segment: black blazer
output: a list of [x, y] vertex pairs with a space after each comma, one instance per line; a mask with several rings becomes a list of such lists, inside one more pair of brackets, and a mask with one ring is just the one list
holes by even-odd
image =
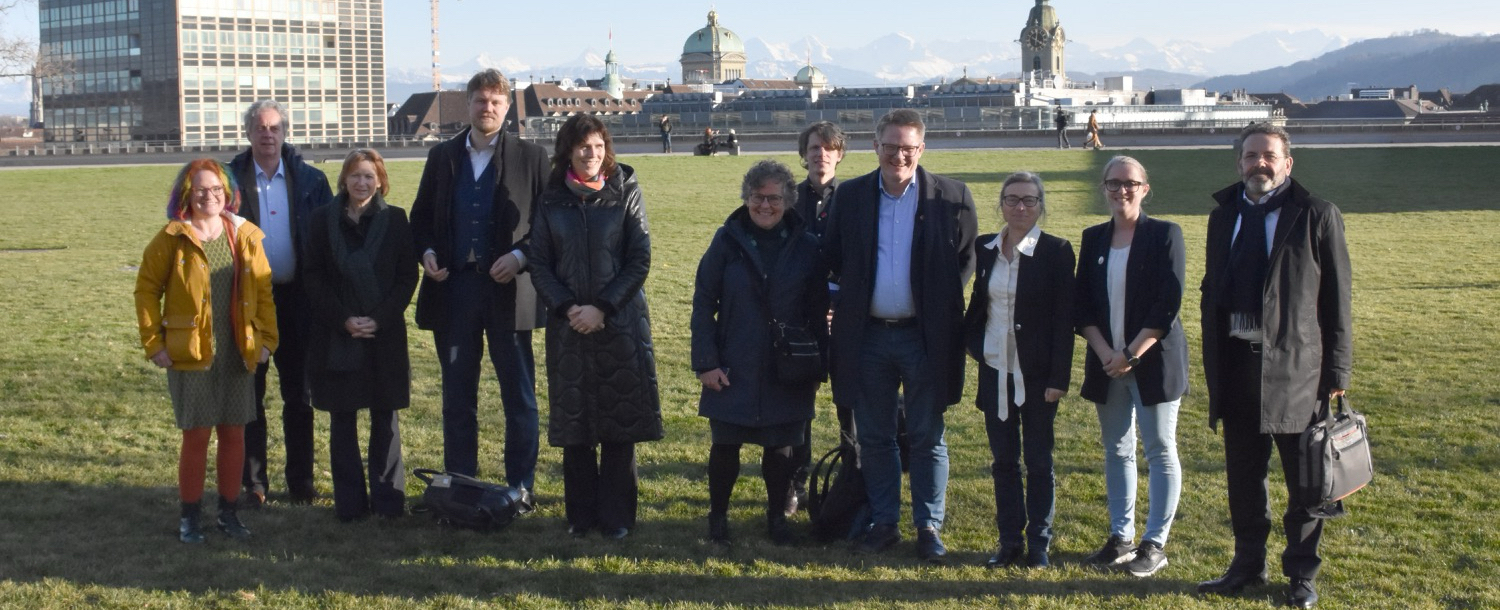
[[[917, 320], [943, 405], [957, 404], [963, 391], [964, 357], [962, 339], [964, 288], [975, 269], [974, 242], [978, 227], [972, 195], [966, 184], [916, 168], [918, 199], [910, 273]], [[859, 357], [844, 357], [860, 353], [874, 289], [880, 197], [879, 169], [844, 182], [837, 188], [821, 248], [831, 273], [840, 279], [831, 334], [834, 401], [840, 404], [853, 404], [861, 390], [858, 372]]]
[[[1150, 350], [1137, 355], [1141, 361], [1134, 370], [1142, 401], [1149, 405], [1175, 400], [1188, 393], [1188, 353], [1179, 313], [1185, 282], [1185, 250], [1180, 227], [1176, 223], [1149, 218], [1143, 211], [1136, 226], [1126, 270], [1125, 338], [1128, 343], [1144, 328], [1163, 329], [1164, 335]], [[1086, 229], [1082, 236], [1076, 281], [1075, 326], [1079, 333], [1086, 326], [1096, 326], [1108, 341], [1113, 334], [1110, 325], [1107, 265], [1113, 231], [1113, 220]], [[1101, 361], [1092, 349], [1086, 347], [1085, 374], [1080, 393], [1084, 398], [1099, 403], [1106, 402], [1110, 377], [1104, 373]]]
[[[1025, 405], [1045, 405], [1044, 393], [1047, 388], [1069, 389], [1074, 345], [1073, 327], [1074, 275], [1075, 258], [1071, 244], [1064, 239], [1042, 232], [1031, 256], [1018, 253], [1020, 267], [1017, 273], [1016, 299], [1012, 330], [1016, 336], [1017, 354], [1026, 387]], [[988, 247], [998, 234], [986, 234], [976, 240], [977, 267], [972, 296], [965, 316], [964, 331], [967, 351], [979, 364], [979, 388], [975, 406], [989, 412], [997, 402], [997, 393], [1006, 391], [1002, 374], [987, 363], [983, 353], [990, 301], [988, 291], [995, 263], [999, 256], [999, 245]]]
[[[545, 189], [549, 164], [547, 152], [541, 146], [522, 141], [514, 134], [501, 130], [492, 163], [498, 163], [493, 203], [495, 231], [490, 240], [490, 250], [477, 264], [486, 271], [498, 257], [517, 249], [530, 259], [530, 228], [533, 204]], [[433, 147], [429, 153], [411, 210], [410, 220], [415, 250], [419, 260], [427, 249], [435, 250], [439, 261], [449, 261], [452, 248], [451, 215], [454, 183], [462, 163], [470, 163], [466, 143], [471, 129], [467, 128], [454, 137]], [[515, 305], [502, 315], [515, 316], [515, 330], [534, 329], [543, 318], [528, 274], [504, 284], [495, 283], [496, 303]], [[418, 293], [415, 318], [420, 329], [442, 330], [446, 327], [447, 295], [442, 284], [424, 276]]]

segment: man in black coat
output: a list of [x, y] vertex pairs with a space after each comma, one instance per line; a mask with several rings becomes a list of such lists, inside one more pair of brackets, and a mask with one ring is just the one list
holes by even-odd
[[1288, 542], [1282, 557], [1283, 572], [1288, 578], [1287, 603], [1293, 607], [1311, 608], [1318, 599], [1313, 583], [1321, 562], [1317, 552], [1323, 525], [1301, 494], [1299, 434], [1320, 418], [1320, 404], [1342, 395], [1349, 386], [1352, 363], [1351, 273], [1341, 214], [1333, 204], [1316, 197], [1290, 177], [1293, 162], [1286, 130], [1268, 123], [1256, 123], [1243, 130], [1235, 146], [1242, 181], [1214, 194], [1218, 205], [1209, 215], [1206, 266], [1202, 289], [1203, 360], [1209, 395], [1210, 426], [1223, 422], [1229, 507], [1235, 543], [1235, 556], [1223, 576], [1198, 584], [1198, 592], [1226, 594], [1266, 582], [1266, 542], [1272, 525], [1267, 489], [1268, 464], [1273, 445], [1280, 454], [1289, 497], [1282, 523]]
[[[285, 476], [289, 498], [295, 503], [310, 503], [316, 496], [314, 484], [314, 417], [306, 378], [305, 363], [311, 314], [298, 268], [306, 250], [311, 212], [333, 200], [326, 174], [303, 161], [296, 148], [284, 142], [290, 127], [286, 109], [275, 100], [265, 99], [253, 103], [244, 115], [245, 134], [250, 143], [249, 149], [236, 156], [229, 164], [243, 193], [239, 214], [260, 227], [266, 235], [264, 244], [272, 270], [280, 344], [274, 355], [283, 403], [282, 420], [286, 453]], [[265, 401], [269, 363], [258, 365], [255, 381], [257, 419], [246, 426], [242, 505], [253, 509], [264, 503], [269, 486], [267, 471], [267, 427]]]
[[916, 111], [897, 108], [878, 120], [874, 148], [879, 157], [879, 170], [844, 182], [837, 190], [821, 248], [833, 275], [839, 279], [832, 326], [833, 391], [835, 403], [852, 405], [874, 526], [855, 549], [864, 553], [880, 553], [899, 540], [901, 464], [897, 442], [898, 393], [904, 386], [906, 429], [910, 445], [912, 512], [918, 534], [917, 555], [925, 561], [940, 562], [947, 553], [938, 534], [943, 522], [948, 466], [943, 417], [946, 406], [958, 403], [963, 389], [964, 355], [962, 336], [964, 289], [974, 271], [975, 210], [971, 191], [961, 182], [926, 172], [918, 164], [924, 149], [925, 126]]
[[[804, 128], [799, 136], [799, 154], [803, 167], [808, 170], [807, 178], [797, 185], [795, 209], [807, 228], [807, 232], [820, 240], [831, 212], [833, 195], [839, 183], [836, 177], [837, 166], [842, 162], [846, 148], [846, 137], [839, 126], [829, 121], [819, 121]], [[808, 421], [806, 432], [806, 443], [793, 448], [792, 460], [797, 465], [793, 477], [793, 490], [787, 497], [786, 516], [791, 516], [806, 499], [806, 485], [812, 465], [812, 422]], [[845, 406], [835, 406], [842, 434], [852, 434], [852, 412]]]
[[549, 159], [545, 150], [502, 130], [510, 102], [510, 85], [501, 72], [489, 68], [476, 74], [468, 83], [470, 127], [430, 151], [412, 208], [411, 223], [415, 248], [421, 255], [424, 276], [417, 298], [416, 321], [419, 327], [433, 332], [442, 372], [444, 451], [444, 470], [470, 475], [478, 474], [477, 393], [485, 341], [498, 379], [506, 422], [504, 466], [507, 485], [528, 491], [533, 488], [539, 441], [532, 331], [542, 317], [527, 266], [532, 206], [545, 187]]

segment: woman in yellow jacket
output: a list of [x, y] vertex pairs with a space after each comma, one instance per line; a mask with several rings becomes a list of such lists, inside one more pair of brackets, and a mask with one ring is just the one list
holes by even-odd
[[167, 208], [168, 221], [145, 249], [135, 287], [135, 302], [144, 354], [152, 363], [167, 370], [167, 380], [177, 425], [183, 432], [178, 472], [181, 513], [178, 538], [185, 543], [203, 543], [200, 519], [208, 443], [215, 428], [219, 438], [216, 464], [219, 496], [218, 528], [233, 539], [244, 540], [252, 535], [235, 514], [244, 457], [244, 425], [255, 418], [254, 370], [277, 347], [278, 338], [270, 268], [261, 245], [264, 234], [257, 226], [236, 215], [240, 195], [232, 174], [214, 159], [199, 159], [186, 164], [175, 180]]

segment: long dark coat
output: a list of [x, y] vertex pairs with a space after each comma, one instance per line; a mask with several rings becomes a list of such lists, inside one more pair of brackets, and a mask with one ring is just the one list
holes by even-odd
[[[1332, 204], [1315, 196], [1291, 178], [1280, 196], [1285, 198], [1275, 229], [1263, 293], [1263, 334], [1260, 432], [1284, 434], [1301, 433], [1316, 416], [1319, 401], [1333, 389], [1348, 389], [1352, 370], [1351, 269], [1341, 212]], [[1219, 355], [1228, 332], [1228, 305], [1221, 302], [1227, 277], [1230, 250], [1243, 184], [1237, 183], [1212, 195], [1219, 205], [1209, 214], [1206, 263], [1201, 303], [1205, 376], [1209, 392], [1209, 424], [1215, 428], [1224, 394], [1240, 390], [1223, 387], [1225, 375]]]
[[[546, 186], [549, 156], [541, 146], [523, 141], [515, 135], [501, 130], [492, 161], [496, 166], [492, 213], [495, 229], [489, 240], [490, 249], [476, 263], [481, 270], [488, 270], [496, 259], [516, 249], [528, 258], [528, 266], [510, 282], [494, 283], [495, 303], [512, 308], [502, 313], [514, 317], [514, 330], [530, 330], [537, 327], [541, 318], [539, 307], [529, 272], [531, 243], [530, 238], [534, 203]], [[470, 130], [466, 128], [454, 137], [433, 147], [429, 152], [411, 210], [411, 225], [415, 249], [419, 260], [427, 249], [434, 250], [440, 265], [447, 266], [453, 252], [452, 211], [456, 177], [470, 161], [467, 146]], [[417, 299], [416, 324], [424, 330], [440, 331], [446, 328], [448, 290], [444, 283], [423, 277]]]
[[729, 386], [719, 391], [703, 388], [698, 414], [711, 419], [744, 426], [763, 427], [813, 419], [817, 381], [796, 385], [777, 382], [771, 360], [771, 335], [766, 307], [768, 302], [776, 321], [810, 330], [822, 345], [826, 343], [828, 297], [826, 274], [817, 255], [817, 239], [804, 228], [804, 223], [796, 211], [788, 210], [782, 223], [789, 236], [776, 261], [763, 261], [744, 224], [748, 221], [746, 208], [738, 207], [715, 234], [697, 269], [691, 321], [693, 370], [698, 373], [721, 368], [727, 370]]
[[[378, 194], [357, 229], [346, 215], [344, 195], [340, 193], [332, 204], [315, 210], [309, 224], [308, 245], [301, 265], [308, 281], [304, 282], [312, 315], [309, 333], [307, 367], [313, 406], [324, 411], [394, 410], [407, 408], [410, 398], [410, 369], [405, 313], [417, 285], [418, 261], [412, 246], [409, 223], [403, 209], [386, 204]], [[364, 235], [375, 215], [386, 215], [389, 223], [377, 254], [374, 270], [383, 299], [373, 311], [358, 311], [341, 297], [340, 286], [347, 281], [337, 265], [329, 233], [330, 223], [344, 233], [345, 242], [352, 248], [362, 247]], [[366, 339], [365, 362], [355, 371], [329, 371], [330, 344], [337, 336], [348, 336], [343, 324], [351, 316], [368, 316], [376, 321], [378, 328], [373, 339]]]
[[[962, 332], [965, 288], [975, 268], [974, 245], [978, 227], [972, 195], [965, 183], [931, 173], [918, 166], [916, 174], [918, 201], [911, 268], [911, 285], [925, 350], [936, 380], [941, 406], [955, 404], [961, 399], [965, 364]], [[848, 357], [861, 351], [874, 288], [880, 196], [880, 174], [878, 170], [843, 182], [836, 191], [821, 250], [832, 274], [838, 278], [839, 291], [834, 300], [834, 316], [832, 332], [833, 391], [836, 404], [856, 404], [860, 395], [859, 358]]]
[[[549, 388], [549, 444], [565, 446], [652, 441], [663, 437], [655, 361], [647, 304], [642, 288], [650, 267], [650, 242], [641, 193], [631, 167], [620, 163], [601, 191], [584, 200], [560, 183], [555, 183], [544, 193], [533, 216], [531, 259], [533, 282], [546, 309], [547, 372]], [[605, 329], [588, 335], [577, 333], [568, 325], [567, 310], [574, 305], [596, 305], [606, 314]]]
[[[1031, 256], [1018, 254], [1020, 267], [1017, 273], [1016, 298], [1012, 323], [1017, 345], [1017, 356], [1025, 382], [1026, 394], [1022, 407], [1045, 405], [1046, 388], [1068, 389], [1071, 378], [1074, 337], [1072, 324], [1074, 292], [1074, 256], [1071, 244], [1067, 241], [1042, 231]], [[988, 247], [998, 234], [986, 234], [976, 240], [977, 270], [964, 325], [967, 352], [979, 363], [979, 387], [975, 405], [985, 412], [993, 412], [1000, 393], [1006, 392], [1001, 373], [989, 365], [984, 356], [984, 344], [990, 305], [989, 286], [1001, 246]]]
[[[1153, 347], [1138, 355], [1140, 362], [1133, 370], [1143, 404], [1158, 404], [1177, 399], [1188, 393], [1188, 350], [1179, 314], [1185, 283], [1185, 250], [1180, 226], [1172, 222], [1154, 219], [1142, 212], [1138, 220], [1126, 266], [1126, 298], [1124, 306], [1125, 340], [1131, 342], [1143, 328], [1162, 329], [1164, 334]], [[1085, 229], [1081, 241], [1076, 279], [1075, 324], [1078, 330], [1095, 325], [1107, 340], [1113, 336], [1110, 324], [1107, 263], [1114, 229], [1113, 220]], [[1084, 380], [1079, 392], [1082, 397], [1096, 403], [1107, 403], [1110, 377], [1104, 372], [1102, 362], [1094, 351], [1085, 347]]]

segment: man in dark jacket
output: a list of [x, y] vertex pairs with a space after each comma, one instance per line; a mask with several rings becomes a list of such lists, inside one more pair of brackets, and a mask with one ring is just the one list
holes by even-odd
[[433, 332], [442, 372], [444, 451], [444, 470], [470, 475], [478, 474], [478, 387], [485, 340], [499, 381], [506, 422], [504, 466], [507, 485], [530, 491], [533, 487], [539, 440], [532, 333], [540, 318], [539, 305], [528, 269], [532, 205], [544, 189], [548, 165], [546, 150], [502, 130], [510, 102], [510, 84], [498, 70], [479, 71], [468, 83], [470, 127], [430, 150], [412, 207], [411, 220], [415, 248], [421, 255], [424, 276], [417, 298], [416, 321], [419, 327]]
[[[839, 126], [829, 121], [819, 121], [806, 127], [799, 135], [799, 154], [803, 167], [808, 170], [807, 178], [797, 186], [795, 208], [810, 235], [820, 239], [824, 234], [834, 192], [840, 182], [836, 177], [837, 166], [842, 162], [846, 148], [846, 137]], [[793, 475], [793, 491], [787, 497], [786, 515], [791, 516], [806, 499], [806, 486], [812, 464], [812, 422], [808, 421], [806, 435], [807, 442], [793, 448], [792, 459], [797, 469]], [[845, 434], [852, 434], [852, 413], [846, 406], [838, 405], [836, 409], [841, 431]]]
[[1059, 149], [1070, 148], [1070, 143], [1067, 137], [1066, 130], [1071, 121], [1070, 113], [1058, 106], [1054, 119]]
[[1266, 582], [1266, 542], [1272, 525], [1267, 489], [1268, 464], [1273, 445], [1280, 454], [1289, 497], [1282, 521], [1288, 544], [1282, 555], [1283, 573], [1290, 579], [1286, 603], [1307, 609], [1319, 599], [1313, 584], [1321, 562], [1317, 552], [1323, 526], [1301, 493], [1299, 434], [1319, 418], [1320, 404], [1342, 395], [1349, 386], [1352, 362], [1351, 273], [1341, 214], [1333, 204], [1314, 196], [1290, 177], [1293, 162], [1286, 130], [1268, 123], [1256, 123], [1243, 130], [1235, 146], [1242, 181], [1214, 194], [1218, 205], [1209, 215], [1206, 266], [1202, 287], [1203, 354], [1211, 427], [1223, 422], [1229, 507], [1235, 543], [1235, 556], [1222, 577], [1198, 584], [1198, 592], [1228, 594]]
[[881, 553], [899, 540], [901, 464], [897, 442], [898, 393], [904, 385], [906, 429], [909, 438], [912, 508], [917, 534], [917, 555], [925, 561], [941, 562], [947, 552], [938, 535], [943, 523], [948, 464], [943, 417], [946, 407], [959, 401], [963, 389], [964, 355], [962, 336], [964, 289], [975, 269], [974, 248], [977, 226], [972, 194], [964, 183], [927, 172], [917, 164], [924, 150], [925, 126], [917, 112], [898, 108], [877, 122], [874, 148], [879, 158], [879, 170], [844, 182], [837, 190], [821, 248], [832, 273], [840, 281], [832, 325], [833, 390], [835, 403], [852, 405], [873, 526], [856, 548], [861, 553]]
[[[286, 451], [285, 479], [289, 496], [294, 503], [310, 503], [316, 496], [313, 474], [314, 462], [314, 419], [304, 365], [310, 314], [298, 268], [304, 253], [311, 212], [333, 199], [329, 183], [323, 172], [304, 162], [296, 148], [284, 142], [290, 127], [286, 109], [275, 100], [265, 99], [253, 103], [244, 115], [245, 134], [251, 145], [229, 163], [243, 194], [239, 214], [260, 227], [265, 234], [264, 246], [272, 269], [274, 294], [281, 343], [274, 355], [283, 403], [282, 420]], [[255, 381], [257, 419], [246, 426], [243, 506], [254, 509], [264, 502], [268, 489], [267, 461], [266, 382], [269, 363], [258, 365]]]

